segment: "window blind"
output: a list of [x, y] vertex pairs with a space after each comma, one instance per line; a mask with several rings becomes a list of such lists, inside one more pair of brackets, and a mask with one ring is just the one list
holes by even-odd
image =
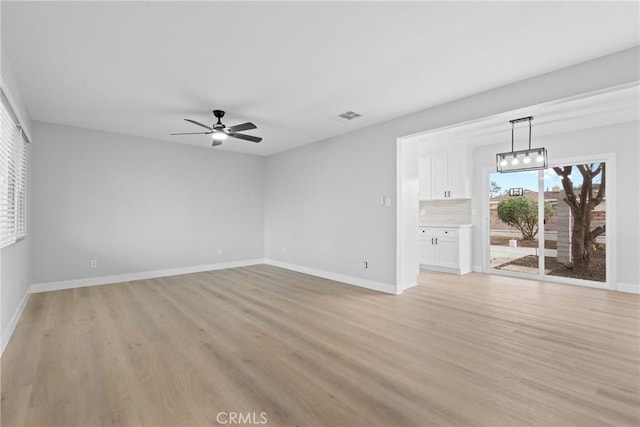
[[22, 135], [22, 131], [20, 131], [16, 143], [16, 154], [15, 161], [17, 166], [16, 177], [16, 190], [15, 194], [16, 212], [16, 239], [20, 239], [26, 237], [26, 164], [27, 160], [26, 155], [26, 143]]
[[26, 236], [26, 145], [21, 129], [13, 114], [4, 93], [0, 105], [0, 249], [7, 246]]

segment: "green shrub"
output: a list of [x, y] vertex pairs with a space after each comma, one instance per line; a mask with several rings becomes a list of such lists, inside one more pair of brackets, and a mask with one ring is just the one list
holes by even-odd
[[[536, 199], [523, 196], [502, 200], [497, 207], [497, 212], [498, 216], [502, 222], [518, 229], [522, 234], [523, 240], [533, 240], [537, 234], [538, 230], [538, 204]], [[553, 209], [550, 202], [545, 202], [544, 207], [544, 219], [547, 220], [553, 215]]]

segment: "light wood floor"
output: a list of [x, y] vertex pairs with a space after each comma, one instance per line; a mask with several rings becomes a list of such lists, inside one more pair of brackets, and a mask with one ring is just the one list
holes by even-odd
[[271, 426], [404, 426], [453, 425], [638, 426], [640, 422], [639, 297], [635, 295], [477, 274], [461, 276], [425, 272], [420, 278], [420, 285], [395, 297], [268, 266], [257, 266], [32, 295], [2, 359], [2, 426], [23, 425], [60, 426], [119, 425], [215, 425], [218, 412], [254, 413], [256, 423], [264, 411]]

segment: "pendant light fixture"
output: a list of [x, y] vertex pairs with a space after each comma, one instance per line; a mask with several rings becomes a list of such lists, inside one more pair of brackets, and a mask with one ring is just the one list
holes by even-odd
[[[510, 120], [512, 128], [511, 137], [512, 135], [512, 148], [510, 152], [500, 153], [496, 154], [496, 166], [497, 172], [503, 173], [527, 170], [547, 169], [547, 152], [544, 147], [531, 149], [532, 116], [526, 117]], [[514, 139], [515, 123], [524, 122], [529, 121], [529, 142], [528, 149], [516, 151], [514, 149]]]

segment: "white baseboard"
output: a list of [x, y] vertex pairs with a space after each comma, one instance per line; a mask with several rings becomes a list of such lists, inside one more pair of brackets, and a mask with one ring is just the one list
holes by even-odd
[[402, 291], [409, 289], [418, 285], [417, 280], [416, 282], [407, 284], [403, 286], [402, 287]]
[[639, 294], [640, 294], [640, 284], [636, 284], [617, 282], [617, 291], [630, 293]]
[[438, 266], [434, 265], [420, 264], [420, 268], [424, 270], [446, 273], [462, 275], [469, 273], [472, 270], [463, 270], [458, 268], [454, 268]]
[[30, 292], [34, 293], [93, 286], [117, 283], [156, 278], [216, 270], [262, 264], [263, 259], [252, 259], [211, 264], [177, 268], [126, 274], [95, 277], [65, 281], [61, 281], [32, 284], [30, 288]]
[[0, 345], [0, 357], [3, 353], [18, 323], [27, 304], [30, 294], [31, 293], [27, 292], [22, 299], [4, 331], [2, 331], [2, 335]]
[[311, 275], [348, 284], [373, 290], [390, 294], [397, 295], [403, 291], [399, 291], [395, 285], [365, 279], [341, 274], [298, 265], [269, 259], [265, 259], [263, 263], [270, 265]]
[[481, 272], [479, 273], [483, 272], [483, 270], [481, 266], [477, 265], [473, 265], [472, 268], [472, 272]]

